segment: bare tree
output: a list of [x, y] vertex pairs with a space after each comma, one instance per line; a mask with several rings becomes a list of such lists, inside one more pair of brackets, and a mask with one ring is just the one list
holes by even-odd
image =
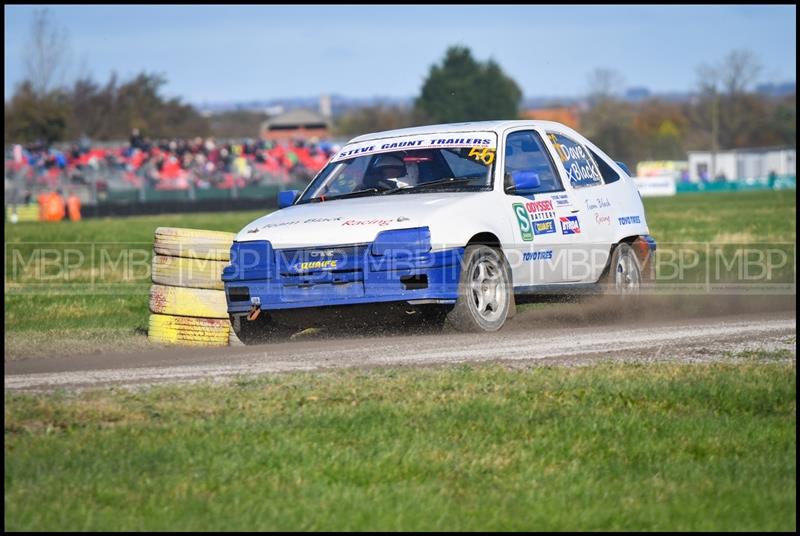
[[701, 64], [697, 68], [698, 83], [700, 98], [697, 109], [700, 125], [710, 125], [709, 137], [711, 156], [710, 173], [712, 177], [716, 177], [716, 162], [719, 149], [719, 90], [721, 75], [721, 67], [716, 65]]
[[613, 69], [605, 68], [596, 68], [589, 74], [588, 79], [589, 97], [590, 101], [595, 102], [617, 96], [621, 93], [624, 83], [624, 78], [619, 72]]
[[760, 122], [758, 116], [753, 112], [752, 99], [749, 90], [761, 72], [762, 66], [752, 51], [740, 49], [731, 51], [721, 60], [713, 64], [703, 64], [697, 67], [699, 97], [697, 109], [699, 124], [709, 126], [710, 146], [712, 153], [712, 173], [715, 173], [715, 155], [718, 149], [739, 146], [738, 141], [748, 129]]
[[698, 80], [698, 85], [702, 94], [722, 92], [730, 96], [746, 93], [747, 91], [757, 79], [762, 70], [762, 66], [754, 54], [750, 50], [740, 49], [729, 52], [725, 58], [714, 64], [702, 64], [697, 68]]
[[719, 91], [720, 81], [720, 72], [718, 66], [706, 64], [701, 64], [696, 68], [697, 78], [697, 85], [701, 95], [705, 95], [715, 93]]
[[66, 30], [56, 25], [52, 20], [48, 9], [42, 9], [34, 12], [30, 38], [26, 51], [25, 64], [27, 80], [31, 82], [34, 93], [41, 96], [47, 94], [57, 86], [63, 83], [63, 78], [66, 71], [69, 52], [68, 45], [68, 36]]
[[633, 164], [633, 160], [636, 150], [634, 146], [638, 141], [632, 131], [633, 125], [632, 106], [619, 98], [623, 88], [624, 80], [623, 76], [616, 70], [607, 68], [596, 68], [588, 75], [588, 93], [589, 109], [582, 114], [582, 123], [587, 135], [607, 153], [616, 159]]
[[756, 80], [762, 70], [762, 66], [755, 56], [750, 50], [732, 50], [723, 61], [720, 70], [721, 82], [723, 87], [729, 95], [736, 95], [745, 93]]

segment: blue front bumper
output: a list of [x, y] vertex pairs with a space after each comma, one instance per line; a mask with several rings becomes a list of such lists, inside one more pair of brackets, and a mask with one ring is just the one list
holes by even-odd
[[458, 295], [458, 285], [464, 248], [455, 248], [434, 252], [430, 252], [430, 234], [428, 228], [387, 231], [380, 234], [373, 243], [353, 245], [274, 250], [269, 241], [234, 242], [231, 251], [231, 264], [222, 272], [229, 313], [246, 313], [255, 303], [265, 310], [330, 306], [399, 301], [432, 301], [438, 303], [455, 303]]

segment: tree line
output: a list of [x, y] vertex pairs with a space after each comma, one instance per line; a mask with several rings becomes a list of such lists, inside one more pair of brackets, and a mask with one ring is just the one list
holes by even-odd
[[689, 150], [722, 150], [796, 145], [796, 93], [778, 97], [758, 93], [752, 89], [762, 68], [752, 52], [735, 49], [715, 64], [697, 66], [697, 87], [690, 99], [680, 102], [652, 98], [637, 102], [627, 102], [619, 97], [620, 75], [608, 69], [599, 69], [590, 76], [588, 107], [582, 114], [583, 133], [615, 159], [633, 163], [643, 160], [683, 160]]
[[[721, 150], [751, 147], [796, 146], [796, 94], [777, 97], [757, 93], [752, 88], [762, 67], [749, 51], [734, 50], [716, 64], [697, 66], [697, 87], [691, 98], [680, 102], [655, 97], [633, 102], [622, 99], [623, 77], [612, 69], [599, 68], [588, 75], [586, 103], [579, 112], [580, 131], [611, 156], [632, 166], [643, 160], [685, 160], [689, 150]], [[357, 110], [344, 115], [337, 123], [338, 133], [346, 135], [425, 124], [496, 119], [515, 119], [520, 117], [521, 92], [515, 81], [503, 72], [492, 60], [482, 63], [475, 60], [467, 48], [451, 46], [440, 65], [432, 66], [419, 95], [411, 108], [376, 106]]]
[[133, 128], [137, 128], [153, 137], [164, 138], [185, 138], [208, 135], [210, 131], [208, 120], [193, 107], [183, 103], [177, 98], [167, 99], [160, 95], [160, 89], [167, 80], [159, 74], [141, 73], [128, 81], [120, 82], [113, 73], [104, 85], [89, 78], [78, 79], [71, 88], [58, 88], [44, 93], [38, 92], [30, 81], [25, 81], [19, 85], [11, 100], [5, 104], [5, 142], [50, 144], [57, 141], [76, 140], [85, 137], [98, 141], [127, 139]]
[[47, 9], [34, 12], [29, 40], [26, 44], [25, 79], [17, 86], [11, 99], [5, 102], [5, 143], [37, 143], [48, 145], [58, 141], [77, 140], [85, 137], [97, 141], [127, 139], [133, 129], [137, 128], [153, 137], [166, 138], [205, 136], [210, 133], [209, 121], [193, 107], [177, 98], [167, 98], [160, 93], [167, 80], [162, 74], [142, 72], [127, 80], [120, 80], [116, 74], [111, 74], [107, 82], [102, 83], [85, 74], [78, 76], [71, 85], [63, 83], [65, 67], [68, 62], [69, 43], [65, 30], [54, 23]]
[[[585, 105], [580, 109], [580, 130], [612, 157], [634, 166], [640, 160], [685, 159], [687, 150], [726, 149], [796, 144], [796, 94], [774, 97], [757, 93], [751, 89], [762, 69], [756, 58], [749, 51], [733, 51], [716, 64], [697, 66], [697, 86], [692, 98], [681, 103], [653, 97], [635, 103], [620, 98], [624, 79], [612, 69], [598, 68], [589, 75]], [[67, 36], [52, 23], [46, 10], [35, 14], [28, 51], [26, 79], [18, 85], [10, 101], [5, 102], [5, 144], [76, 140], [85, 137], [98, 141], [126, 139], [134, 127], [152, 138], [189, 138], [198, 136], [255, 137], [264, 115], [257, 112], [236, 111], [205, 117], [190, 105], [160, 94], [167, 78], [157, 73], [141, 73], [125, 81], [112, 74], [106, 83], [100, 83], [85, 74], [69, 85], [57, 83], [64, 63]], [[416, 99], [411, 107], [371, 106], [345, 112], [334, 122], [334, 135], [343, 137], [417, 125], [495, 119], [519, 119], [523, 90], [494, 60], [478, 61], [467, 46], [451, 46], [440, 63], [432, 65]]]

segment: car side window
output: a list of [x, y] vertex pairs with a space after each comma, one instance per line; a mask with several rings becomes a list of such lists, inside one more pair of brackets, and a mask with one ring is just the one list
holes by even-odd
[[347, 193], [358, 188], [358, 184], [365, 171], [368, 158], [357, 158], [352, 160], [342, 162], [334, 170], [330, 179], [324, 183], [322, 192], [326, 195], [332, 196]]
[[556, 171], [551, 158], [539, 134], [534, 131], [522, 131], [509, 134], [506, 139], [504, 172], [505, 186], [513, 185], [512, 173], [522, 171], [535, 173], [539, 177], [540, 185], [536, 188], [517, 193], [517, 195], [529, 196], [538, 193], [561, 191], [564, 189], [559, 175]]
[[604, 183], [609, 184], [617, 181], [620, 179], [620, 175], [599, 155], [593, 150], [589, 149], [589, 150], [597, 165], [602, 177]]
[[571, 186], [575, 188], [603, 185], [602, 176], [597, 164], [588, 149], [584, 145], [561, 134], [555, 133], [548, 133], [547, 136], [553, 144], [569, 178]]

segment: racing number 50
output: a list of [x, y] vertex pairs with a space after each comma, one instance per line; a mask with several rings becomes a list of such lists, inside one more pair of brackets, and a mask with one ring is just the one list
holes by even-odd
[[495, 157], [495, 153], [494, 149], [488, 148], [472, 147], [469, 152], [468, 157], [472, 158], [483, 163], [488, 166], [494, 161]]

